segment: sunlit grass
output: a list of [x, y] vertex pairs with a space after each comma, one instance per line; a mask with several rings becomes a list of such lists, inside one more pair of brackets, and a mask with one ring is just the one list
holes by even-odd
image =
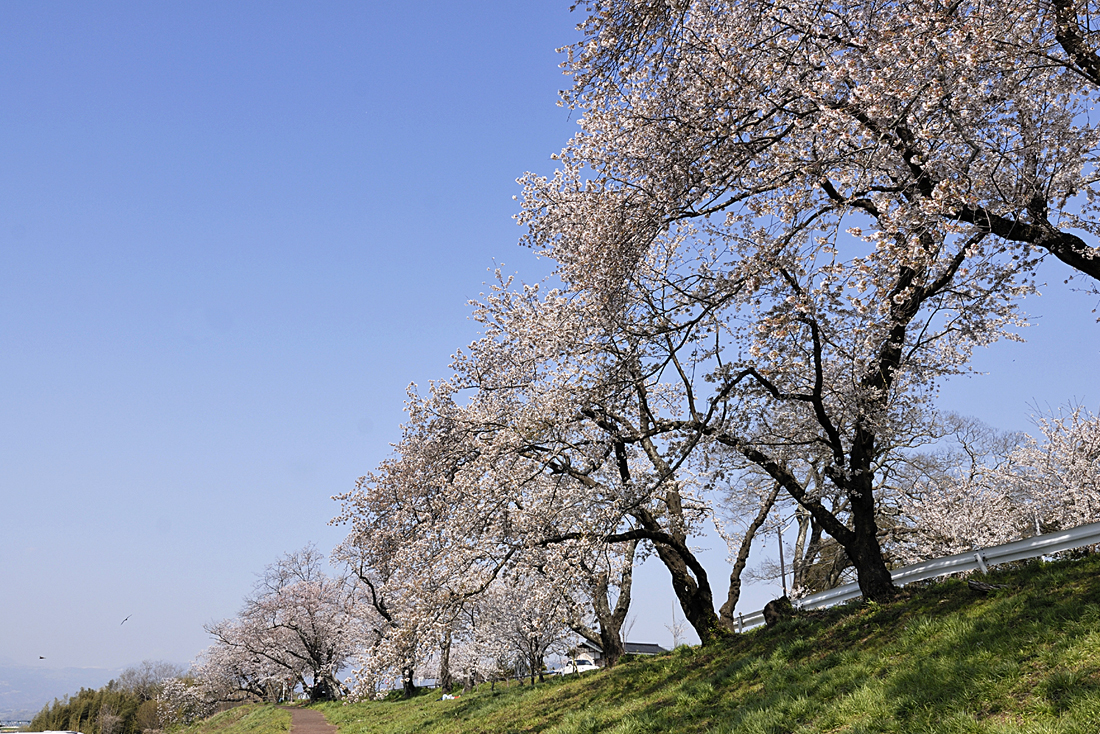
[[558, 734], [669, 732], [853, 732], [986, 732], [1041, 733], [1100, 732], [1100, 556], [1073, 561], [1032, 565], [992, 575], [1011, 588], [980, 597], [957, 579], [906, 592], [898, 601], [883, 605], [851, 605], [796, 619], [705, 648], [683, 648], [655, 658], [635, 660], [613, 670], [531, 685], [481, 689], [452, 701], [439, 701], [438, 694], [402, 701], [323, 705], [319, 707], [342, 734], [375, 734], [383, 732], [544, 732]]
[[291, 729], [291, 715], [289, 711], [271, 706], [250, 704], [236, 707], [220, 713], [205, 720], [178, 730], [172, 734], [284, 734]]

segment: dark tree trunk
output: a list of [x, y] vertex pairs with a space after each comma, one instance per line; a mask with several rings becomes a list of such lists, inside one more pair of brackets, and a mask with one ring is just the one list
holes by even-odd
[[878, 538], [873, 482], [873, 458], [875, 454], [875, 434], [860, 427], [856, 430], [849, 464], [851, 477], [848, 481], [847, 494], [850, 505], [853, 533], [846, 539], [836, 538], [841, 544], [856, 570], [858, 584], [865, 600], [880, 602], [893, 598], [897, 591], [882, 553]]
[[603, 575], [597, 584], [594, 597], [594, 608], [600, 627], [600, 643], [604, 665], [608, 668], [614, 667], [625, 652], [621, 631], [629, 609], [631, 597], [633, 563], [637, 542], [633, 541], [628, 543], [624, 552], [625, 565], [618, 585], [619, 591], [614, 610], [611, 610], [608, 595], [609, 587], [607, 575]]
[[893, 597], [896, 592], [878, 542], [874, 500], [872, 463], [874, 438], [869, 432], [857, 430], [849, 466], [851, 479], [834, 470], [827, 470], [831, 480], [844, 491], [850, 504], [852, 527], [848, 527], [805, 488], [788, 468], [772, 459], [754, 447], [723, 437], [718, 438], [741, 450], [746, 457], [766, 470], [801, 505], [807, 510], [820, 525], [844, 550], [856, 570], [861, 590], [867, 600], [884, 601]]
[[866, 489], [866, 497], [853, 497], [851, 506], [854, 531], [851, 542], [841, 544], [856, 570], [858, 583], [864, 599], [877, 602], [888, 601], [896, 595], [897, 591], [885, 562], [878, 539], [873, 500], [870, 496], [870, 488]]
[[659, 557], [671, 574], [673, 587], [685, 616], [699, 637], [702, 644], [706, 645], [721, 637], [724, 633], [719, 624], [719, 618], [714, 609], [712, 592], [705, 574], [697, 574], [698, 581], [692, 577], [684, 558], [676, 551], [664, 545], [655, 543], [654, 546]]
[[[625, 652], [621, 634], [622, 618], [611, 612], [607, 599], [607, 589], [606, 576], [594, 585], [593, 604], [599, 628], [598, 632], [578, 621], [571, 623], [570, 628], [576, 633], [600, 649], [602, 662], [605, 667], [614, 667]], [[621, 591], [619, 601], [615, 608], [617, 612], [624, 599]], [[626, 593], [630, 594], [628, 585]]]
[[[637, 509], [633, 514], [644, 529], [659, 537], [663, 536], [666, 540], [651, 539], [658, 556], [670, 573], [674, 591], [688, 622], [694, 629], [704, 646], [725, 635], [714, 607], [712, 592], [705, 569], [685, 543], [686, 538], [682, 532], [675, 530], [666, 533], [652, 515], [646, 509]], [[672, 514], [682, 517], [682, 512], [678, 505], [678, 496], [671, 492], [666, 502]]]
[[529, 662], [530, 668], [531, 684], [534, 685], [537, 677], [539, 683], [544, 681], [543, 669], [544, 665], [544, 658], [540, 648], [540, 642], [532, 641], [532, 647], [529, 654]]
[[441, 646], [441, 652], [439, 682], [440, 689], [445, 693], [450, 691], [454, 684], [453, 677], [451, 673], [449, 665], [452, 637], [451, 630], [448, 629]]
[[816, 501], [804, 502], [805, 494], [801, 491], [791, 493], [815, 518], [844, 550], [849, 560], [856, 570], [858, 584], [865, 599], [880, 602], [893, 598], [897, 591], [885, 562], [877, 536], [877, 523], [875, 517], [875, 504], [868, 470], [866, 481], [859, 481], [856, 487], [848, 489], [852, 528], [848, 528]]
[[[647, 509], [639, 508], [631, 512], [643, 529], [648, 532], [660, 559], [670, 572], [674, 589], [686, 618], [700, 638], [701, 644], [705, 645], [723, 636], [724, 632], [714, 608], [713, 597], [705, 569], [686, 545], [682, 499], [672, 484], [663, 497], [668, 517], [667, 532]], [[675, 473], [648, 439], [642, 442], [643, 448], [655, 468], [667, 479], [671, 479]], [[621, 478], [625, 486], [631, 481], [624, 445], [617, 443], [616, 450]], [[644, 380], [639, 377], [635, 385], [641, 400], [645, 401]], [[654, 536], [665, 536], [660, 542]]]
[[894, 584], [889, 570], [886, 566], [877, 542], [870, 543], [864, 542], [853, 548], [845, 548], [857, 571], [857, 581], [864, 599], [879, 602], [889, 601], [897, 595], [897, 588]]
[[332, 677], [325, 673], [314, 673], [313, 684], [309, 691], [310, 702], [329, 701], [338, 699], [338, 690]]
[[415, 685], [414, 670], [412, 667], [407, 667], [402, 670], [402, 675], [403, 693], [406, 698], [411, 698], [417, 694], [417, 686]]
[[624, 644], [618, 629], [613, 630], [601, 625], [600, 634], [602, 653], [602, 657], [605, 667], [610, 668], [615, 666], [625, 652]]

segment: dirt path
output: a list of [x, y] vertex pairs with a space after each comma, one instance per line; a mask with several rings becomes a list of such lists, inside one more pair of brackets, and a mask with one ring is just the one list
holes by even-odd
[[292, 713], [292, 720], [290, 734], [336, 734], [336, 727], [328, 723], [319, 711], [314, 710], [286, 707]]

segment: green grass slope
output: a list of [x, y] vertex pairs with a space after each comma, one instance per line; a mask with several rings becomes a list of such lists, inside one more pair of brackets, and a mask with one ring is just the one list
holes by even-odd
[[189, 726], [176, 730], [172, 734], [284, 734], [291, 729], [291, 713], [284, 709], [258, 704], [250, 704], [235, 707]]
[[908, 591], [888, 605], [849, 605], [746, 634], [707, 648], [683, 648], [660, 657], [631, 661], [611, 670], [529, 686], [479, 690], [452, 701], [438, 701], [438, 692], [409, 700], [319, 706], [341, 734], [417, 732], [544, 732], [557, 734], [667, 732], [1100, 732], [1100, 555], [1079, 560], [1042, 564], [992, 574], [988, 580], [1012, 586], [982, 597], [958, 579]]

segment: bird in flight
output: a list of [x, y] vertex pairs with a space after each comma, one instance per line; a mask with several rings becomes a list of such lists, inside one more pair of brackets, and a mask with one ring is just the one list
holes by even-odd
[[40, 661], [41, 659], [45, 659], [45, 657], [43, 656], [39, 656]]
[[126, 622], [131, 616], [132, 618], [132, 614], [130, 615], [128, 615], [120, 624], [120, 626]]

